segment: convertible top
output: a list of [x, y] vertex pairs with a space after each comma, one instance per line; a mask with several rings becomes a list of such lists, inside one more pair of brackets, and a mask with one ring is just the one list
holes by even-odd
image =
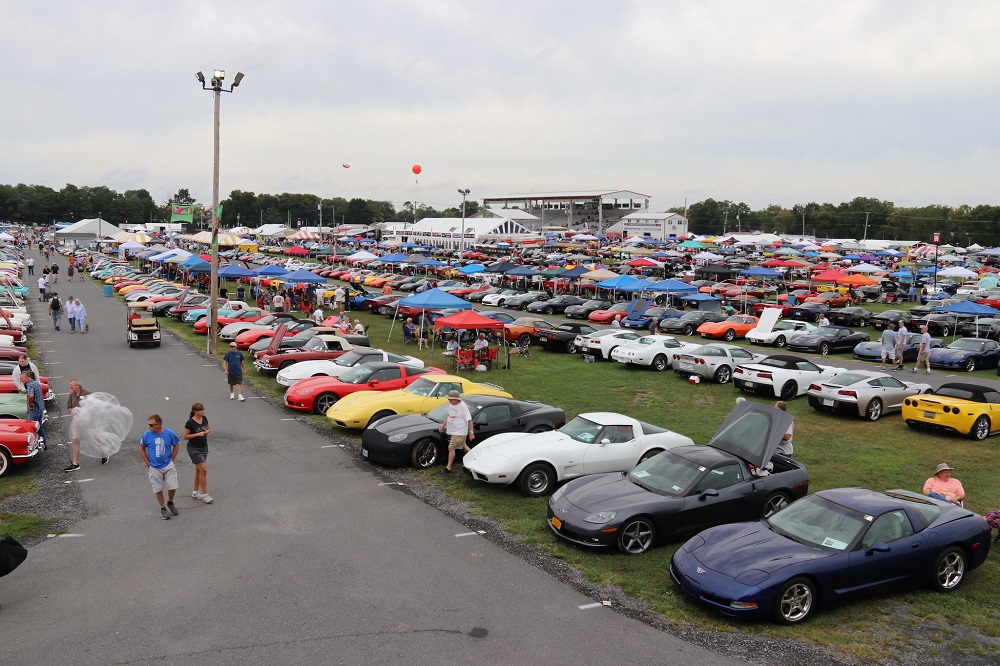
[[985, 403], [1000, 403], [1000, 392], [991, 387], [965, 383], [954, 382], [944, 384], [935, 391], [937, 395], [976, 402]]

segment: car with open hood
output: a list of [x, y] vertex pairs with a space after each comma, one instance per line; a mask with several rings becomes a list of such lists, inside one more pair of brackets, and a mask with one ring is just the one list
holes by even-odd
[[717, 525], [758, 519], [807, 494], [809, 481], [807, 470], [801, 463], [775, 452], [793, 420], [792, 415], [772, 407], [752, 402], [738, 404], [726, 418], [712, 439], [704, 446], [691, 444], [672, 447], [642, 461], [626, 472], [600, 474], [571, 481], [555, 493], [549, 501], [547, 517], [549, 526], [558, 537], [586, 547], [613, 548], [630, 555], [643, 554], [658, 544]]
[[730, 617], [769, 619], [792, 626], [808, 619], [818, 608], [854, 598], [905, 588], [926, 587], [944, 593], [956, 591], [971, 571], [983, 563], [989, 554], [991, 531], [986, 519], [954, 504], [903, 490], [879, 492], [862, 488], [838, 488], [821, 491], [792, 503], [763, 520], [712, 527], [691, 538], [673, 554], [669, 570], [672, 579], [684, 593], [703, 605]]
[[621, 414], [606, 412], [581, 414], [558, 430], [534, 434], [511, 433], [497, 435], [466, 454], [463, 460], [463, 472], [476, 481], [497, 485], [516, 485], [525, 496], [536, 497], [551, 493], [558, 482], [586, 475], [628, 470], [638, 462], [672, 447], [692, 444], [690, 438], [664, 428]]
[[813, 333], [819, 328], [807, 322], [780, 318], [780, 311], [775, 308], [767, 308], [761, 313], [757, 326], [747, 332], [745, 337], [748, 342], [758, 345], [768, 345], [782, 348], [786, 346], [788, 340], [798, 335]]

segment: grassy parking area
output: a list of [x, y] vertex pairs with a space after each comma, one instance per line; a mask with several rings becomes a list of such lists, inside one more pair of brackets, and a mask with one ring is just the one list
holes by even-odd
[[[589, 582], [619, 586], [671, 622], [726, 632], [746, 632], [764, 637], [795, 639], [863, 659], [878, 659], [915, 646], [929, 653], [1000, 654], [1000, 564], [1000, 551], [970, 575], [959, 592], [946, 596], [926, 590], [911, 591], [838, 607], [826, 607], [804, 626], [787, 628], [767, 623], [736, 623], [693, 604], [675, 588], [666, 571], [676, 543], [637, 557], [588, 551], [560, 542], [550, 533], [544, 519], [546, 499], [525, 499], [513, 488], [496, 488], [474, 483], [463, 475], [445, 476], [434, 469], [416, 474], [441, 486], [448, 495], [467, 502], [474, 511], [499, 521], [510, 531], [578, 569]], [[795, 439], [796, 456], [809, 468], [812, 491], [841, 486], [861, 486], [876, 489], [903, 488], [919, 491], [937, 463], [945, 461], [954, 466], [969, 495], [967, 506], [978, 513], [1000, 507], [1000, 486], [995, 479], [995, 438], [982, 442], [909, 429], [895, 413], [875, 423], [813, 411], [801, 397], [791, 402], [788, 410], [796, 416]], [[476, 379], [499, 384], [518, 398], [547, 401], [565, 408], [568, 418], [587, 411], [610, 411], [626, 413], [690, 436], [697, 443], [707, 443], [741, 394], [731, 385], [702, 384], [694, 387], [671, 372], [657, 373], [606, 362], [584, 363], [577, 357], [535, 349], [529, 358], [513, 357], [511, 369], [472, 374]], [[450, 358], [403, 343], [399, 325], [390, 334], [390, 319], [362, 312], [358, 316], [370, 329], [371, 345], [419, 357], [427, 363], [452, 371]], [[249, 368], [249, 384], [280, 400], [284, 387]], [[205, 337], [193, 335], [189, 326], [161, 318], [162, 324], [204, 349]], [[995, 378], [994, 369], [960, 374], [961, 381]], [[815, 359], [824, 364], [836, 365], [843, 355]]]

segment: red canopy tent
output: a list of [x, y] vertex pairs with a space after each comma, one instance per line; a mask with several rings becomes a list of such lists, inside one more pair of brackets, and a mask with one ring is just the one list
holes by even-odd
[[652, 260], [642, 257], [628, 261], [626, 265], [632, 267], [655, 267], [660, 266], [660, 264]]
[[449, 327], [447, 328], [470, 330], [501, 330], [505, 327], [503, 322], [481, 315], [471, 310], [465, 310], [465, 311], [444, 317], [439, 317], [434, 323], [435, 329]]
[[284, 253], [288, 255], [308, 255], [310, 251], [300, 246], [295, 246], [285, 250]]

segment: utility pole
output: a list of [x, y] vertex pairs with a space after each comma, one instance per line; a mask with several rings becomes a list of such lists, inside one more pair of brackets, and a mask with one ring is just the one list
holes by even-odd
[[806, 226], [806, 216], [804, 212], [802, 215], [802, 234], [804, 238], [806, 234], [805, 224]]
[[867, 212], [866, 211], [866, 215], [863, 242], [867, 240], [867, 236], [869, 220], [869, 213]]

